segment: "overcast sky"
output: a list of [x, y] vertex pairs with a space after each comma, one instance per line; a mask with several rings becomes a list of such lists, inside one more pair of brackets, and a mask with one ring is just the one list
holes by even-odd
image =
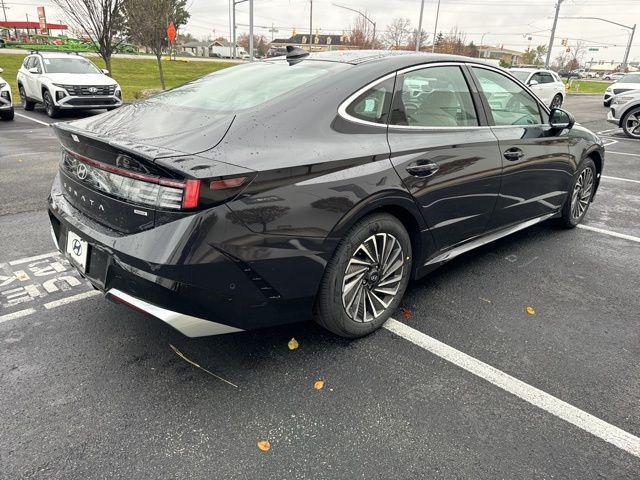
[[[503, 45], [507, 48], [523, 50], [529, 45], [547, 44], [557, 0], [441, 0], [441, 5], [438, 31], [447, 32], [456, 26], [477, 44]], [[421, 0], [313, 0], [313, 29], [325, 33], [340, 33], [349, 30], [356, 14], [334, 6], [335, 3], [366, 11], [369, 17], [376, 22], [379, 34], [383, 36], [386, 26], [396, 17], [406, 17], [417, 27]], [[588, 52], [586, 59], [621, 61], [629, 36], [628, 30], [601, 21], [568, 19], [560, 18], [556, 36], [557, 53], [562, 38], [568, 38], [571, 45], [579, 38], [588, 41], [586, 45], [599, 48], [599, 52]], [[289, 37], [294, 30], [301, 33], [309, 31], [310, 0], [254, 0], [255, 32], [271, 38], [270, 28], [273, 24], [278, 30], [275, 37]], [[596, 16], [624, 24], [640, 23], [640, 0], [564, 0], [561, 9], [561, 16]], [[190, 0], [189, 7], [191, 19], [184, 29], [199, 38], [229, 35], [229, 0]], [[49, 22], [63, 20], [49, 1], [27, 0], [6, 0], [8, 19], [24, 19], [27, 13], [32, 20], [37, 18], [36, 5], [46, 5]], [[434, 26], [437, 0], [425, 0], [423, 27], [431, 38]], [[248, 30], [248, 2], [237, 5], [237, 25], [240, 33]], [[636, 32], [630, 57], [630, 61], [640, 61], [640, 32]]]

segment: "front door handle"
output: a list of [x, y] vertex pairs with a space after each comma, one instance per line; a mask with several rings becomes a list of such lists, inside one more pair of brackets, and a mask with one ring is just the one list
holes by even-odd
[[427, 160], [420, 160], [413, 164], [406, 167], [406, 171], [413, 176], [420, 177], [427, 177], [432, 175], [436, 173], [439, 169], [439, 165], [433, 161]]
[[503, 155], [506, 160], [512, 161], [516, 161], [521, 159], [524, 157], [524, 153], [520, 148], [514, 147], [505, 151]]

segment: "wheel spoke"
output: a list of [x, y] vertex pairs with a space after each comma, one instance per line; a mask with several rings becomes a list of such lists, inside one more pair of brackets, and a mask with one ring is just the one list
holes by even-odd
[[355, 276], [363, 276], [364, 274], [368, 269], [366, 267], [364, 268], [359, 269], [361, 270], [356, 270], [346, 275], [345, 274], [344, 281], [345, 281], [349, 280]]
[[372, 293], [369, 291], [367, 291], [365, 292], [371, 308], [374, 318], [376, 318], [380, 315], [379, 314], [377, 310], [371, 297]]
[[383, 280], [378, 283], [378, 287], [381, 287], [393, 284], [400, 281], [402, 277], [403, 276], [399, 275]]
[[384, 309], [388, 308], [389, 304], [389, 302], [385, 302], [381, 299], [372, 291], [373, 292], [370, 292], [372, 297], [381, 305], [382, 305]]
[[373, 256], [369, 250], [366, 245], [372, 237], [371, 237], [364, 242], [366, 243], [361, 244], [359, 248], [359, 250], [361, 250], [365, 252], [365, 253], [374, 264], [376, 261], [376, 260]]

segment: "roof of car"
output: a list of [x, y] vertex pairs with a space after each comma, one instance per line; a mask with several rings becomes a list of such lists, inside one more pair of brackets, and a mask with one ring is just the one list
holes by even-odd
[[[386, 62], [401, 66], [410, 66], [415, 64], [435, 62], [469, 62], [493, 66], [492, 64], [481, 59], [454, 55], [418, 52], [398, 50], [336, 50], [330, 51], [311, 53], [302, 60], [327, 61], [351, 64], [355, 65], [373, 62]], [[265, 60], [271, 60], [284, 59], [284, 57], [274, 57]]]
[[31, 54], [35, 54], [48, 57], [59, 58], [67, 58], [71, 57], [74, 58], [78, 57], [80, 58], [84, 58], [84, 57], [78, 54], [70, 52], [70, 53], [63, 52], [43, 51], [33, 51], [29, 53]]
[[511, 71], [517, 71], [534, 72], [541, 71], [545, 72], [554, 73], [552, 70], [546, 69], [543, 67], [509, 67], [510, 72]]

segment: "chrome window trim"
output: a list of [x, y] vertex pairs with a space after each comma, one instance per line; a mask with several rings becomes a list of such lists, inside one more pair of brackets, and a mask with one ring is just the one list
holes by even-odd
[[[361, 88], [351, 95], [340, 104], [338, 108], [338, 112], [339, 116], [348, 121], [363, 125], [381, 128], [389, 128], [405, 130], [436, 131], [448, 131], [475, 130], [497, 128], [549, 127], [549, 124], [517, 125], [494, 125], [462, 126], [414, 126], [392, 125], [388, 123], [383, 124], [362, 120], [352, 116], [346, 112], [346, 108], [357, 98], [362, 94], [379, 84], [397, 75], [417, 70], [428, 68], [446, 66], [456, 66], [461, 67], [466, 66], [470, 68], [477, 67], [491, 70], [504, 75], [505, 69], [495, 67], [481, 63], [467, 62], [466, 61], [454, 62], [435, 62], [410, 66], [390, 73], [373, 81]], [[507, 78], [514, 80], [524, 88], [544, 110], [550, 116], [550, 111], [547, 106], [540, 102], [535, 94], [530, 91], [528, 87], [513, 76], [507, 75]]]

